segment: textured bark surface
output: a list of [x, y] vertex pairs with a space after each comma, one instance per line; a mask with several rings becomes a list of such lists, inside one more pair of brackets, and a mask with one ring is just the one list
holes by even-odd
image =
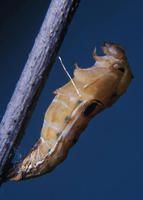
[[51, 3], [40, 30], [26, 64], [19, 80], [16, 86], [15, 90], [11, 99], [8, 105], [0, 126], [0, 179], [3, 183], [3, 175], [7, 170], [10, 165], [11, 160], [13, 156], [12, 150], [18, 145], [22, 137], [27, 123], [30, 117], [38, 99], [40, 95], [42, 89], [50, 71], [57, 54], [60, 46], [62, 42], [68, 26], [77, 7], [80, 1], [81, 0], [53, 0]]

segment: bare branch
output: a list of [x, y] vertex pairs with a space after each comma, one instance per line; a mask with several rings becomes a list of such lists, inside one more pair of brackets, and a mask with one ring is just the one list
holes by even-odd
[[33, 47], [23, 71], [17, 85], [12, 97], [8, 105], [0, 126], [0, 178], [2, 182], [4, 171], [5, 173], [10, 164], [11, 160], [13, 156], [12, 149], [16, 147], [20, 141], [24, 133], [25, 128], [35, 106], [50, 71], [53, 63], [56, 57], [60, 46], [62, 42], [68, 26], [77, 7], [80, 1], [81, 0], [52, 0], [49, 8], [39, 33], [36, 39]]

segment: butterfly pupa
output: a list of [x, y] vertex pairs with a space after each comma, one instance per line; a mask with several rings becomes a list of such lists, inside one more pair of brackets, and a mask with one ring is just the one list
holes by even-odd
[[88, 123], [94, 116], [117, 101], [119, 97], [125, 93], [131, 81], [133, 76], [123, 47], [117, 44], [110, 42], [106, 42], [102, 48], [105, 55], [103, 56], [97, 56], [95, 48], [93, 55], [94, 59], [96, 60], [94, 65], [89, 68], [81, 69], [76, 63], [75, 66], [74, 75], [73, 79], [63, 86], [55, 91], [55, 97], [46, 112], [44, 120], [40, 138], [31, 150], [29, 154], [19, 163], [15, 164], [9, 171], [7, 177], [8, 180], [16, 180], [14, 181], [24, 180], [35, 177], [40, 176], [47, 173], [51, 171], [60, 163], [65, 159], [67, 155], [70, 148], [75, 144], [83, 130], [87, 127]]

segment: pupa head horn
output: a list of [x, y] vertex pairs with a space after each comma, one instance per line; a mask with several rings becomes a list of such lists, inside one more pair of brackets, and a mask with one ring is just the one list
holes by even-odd
[[113, 56], [117, 58], [123, 58], [125, 55], [125, 51], [123, 47], [119, 45], [112, 42], [106, 41], [102, 47], [103, 52], [107, 55], [109, 55]]

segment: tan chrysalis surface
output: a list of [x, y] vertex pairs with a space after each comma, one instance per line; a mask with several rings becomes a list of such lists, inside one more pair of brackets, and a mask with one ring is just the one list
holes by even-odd
[[106, 42], [102, 48], [105, 56], [97, 56], [95, 48], [93, 55], [96, 62], [92, 67], [84, 69], [79, 68], [77, 64], [75, 64], [76, 69], [74, 71], [74, 78], [65, 85], [54, 92], [56, 95], [46, 112], [43, 125], [41, 132], [41, 136], [28, 155], [19, 163], [14, 165], [12, 169], [9, 171], [8, 178], [10, 180], [17, 180], [15, 181], [23, 180], [42, 175], [51, 171], [60, 163], [65, 159], [67, 155], [69, 150], [76, 142], [78, 138], [82, 132], [86, 127], [88, 123], [93, 117], [104, 109], [111, 106], [121, 95], [125, 93], [128, 86], [131, 81], [133, 76], [126, 57], [125, 54], [124, 48], [119, 45], [110, 42]]

